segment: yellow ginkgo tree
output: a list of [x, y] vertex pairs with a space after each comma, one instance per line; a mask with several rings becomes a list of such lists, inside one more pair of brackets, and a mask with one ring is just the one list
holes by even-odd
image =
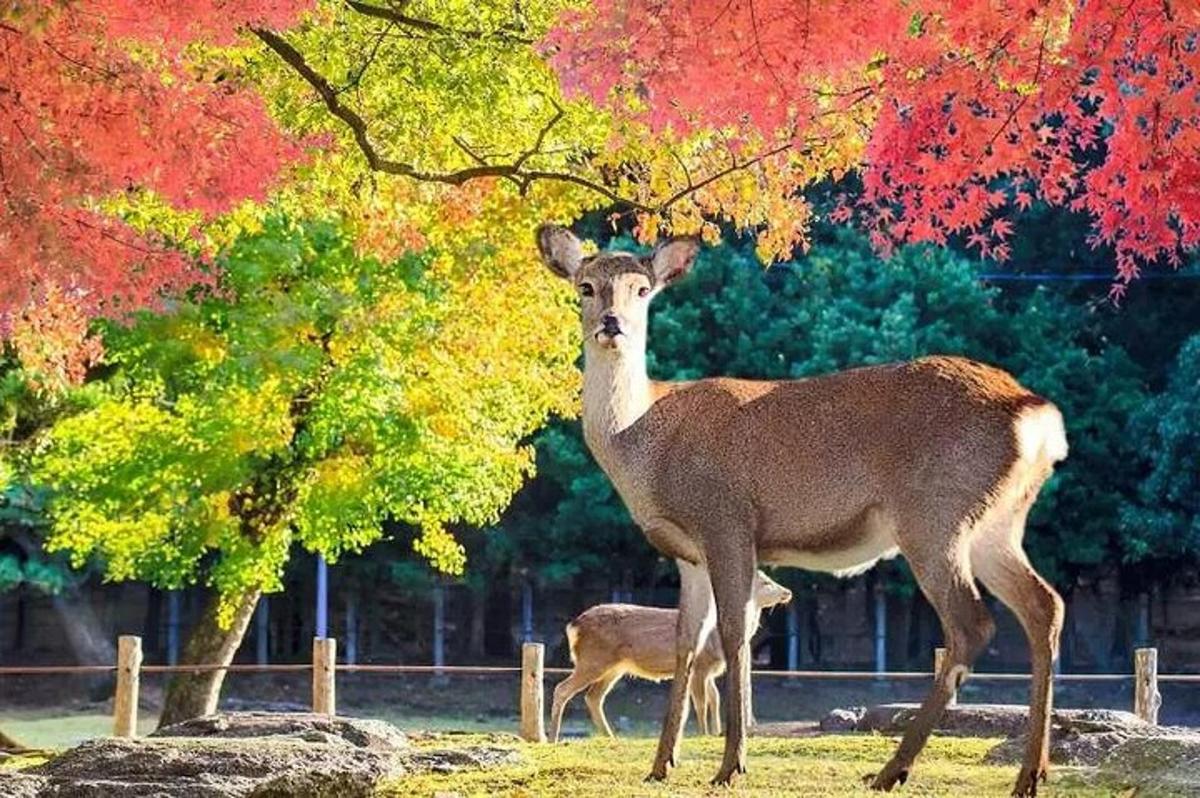
[[[457, 248], [437, 248], [387, 261], [359, 255], [336, 225], [269, 219], [260, 234], [244, 235], [221, 259], [218, 292], [177, 306], [168, 314], [142, 314], [129, 326], [111, 326], [105, 336], [110, 373], [79, 391], [79, 408], [57, 421], [39, 438], [26, 468], [30, 483], [49, 492], [47, 548], [67, 552], [78, 567], [94, 558], [110, 580], [139, 579], [170, 589], [204, 580], [214, 587], [212, 602], [185, 645], [184, 663], [229, 663], [262, 592], [276, 591], [294, 543], [334, 561], [379, 539], [389, 518], [419, 529], [415, 547], [442, 571], [461, 572], [465, 555], [446, 524], [492, 524], [532, 468], [532, 452], [522, 441], [553, 413], [570, 413], [577, 380], [567, 298], [540, 270], [518, 267], [533, 243], [489, 237], [491, 209], [484, 207], [477, 227], [460, 231]], [[168, 693], [162, 723], [214, 711], [221, 678], [214, 672], [175, 679]]]

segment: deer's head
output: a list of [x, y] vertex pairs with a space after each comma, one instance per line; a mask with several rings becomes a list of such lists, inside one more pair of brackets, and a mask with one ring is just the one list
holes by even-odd
[[792, 598], [792, 592], [776, 582], [761, 571], [756, 571], [753, 592], [753, 598], [758, 609], [765, 609], [790, 602]]
[[689, 238], [673, 239], [662, 244], [650, 255], [643, 257], [623, 252], [605, 252], [585, 258], [580, 240], [563, 227], [545, 225], [538, 229], [537, 242], [545, 264], [556, 275], [570, 281], [579, 292], [585, 349], [591, 352], [608, 354], [637, 353], [645, 349], [649, 305], [655, 294], [689, 273], [699, 249], [699, 241]]

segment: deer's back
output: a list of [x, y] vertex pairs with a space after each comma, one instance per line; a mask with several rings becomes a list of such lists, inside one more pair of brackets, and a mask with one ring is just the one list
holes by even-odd
[[[1015, 421], [1028, 409], [1049, 404], [998, 369], [961, 358], [933, 357], [905, 363], [863, 368], [811, 379], [778, 382], [709, 379], [667, 388], [646, 414], [620, 436], [619, 446], [634, 477], [640, 515], [670, 518], [685, 528], [712, 526], [712, 519], [735, 517], [754, 526], [763, 561], [787, 561], [786, 551], [831, 552], [827, 570], [840, 570], [837, 551], [859, 548], [876, 558], [894, 536], [896, 523], [933, 506], [950, 517], [965, 518], [976, 512], [1010, 472], [1019, 455]], [[848, 559], [862, 559], [856, 549]]]
[[[567, 631], [572, 660], [578, 666], [588, 666], [606, 671], [615, 669], [656, 681], [672, 677], [676, 662], [675, 638], [678, 610], [627, 604], [614, 603], [598, 605], [586, 610], [569, 623]], [[724, 662], [716, 636], [710, 633], [697, 659], [696, 670], [703, 673]]]

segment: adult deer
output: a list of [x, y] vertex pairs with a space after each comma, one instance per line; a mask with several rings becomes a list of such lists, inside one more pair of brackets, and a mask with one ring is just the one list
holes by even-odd
[[1068, 450], [1059, 410], [996, 368], [956, 357], [933, 357], [795, 381], [758, 381], [718, 378], [679, 383], [651, 382], [645, 364], [649, 303], [656, 294], [688, 273], [700, 247], [694, 239], [669, 240], [647, 258], [616, 252], [585, 257], [579, 240], [566, 229], [544, 225], [536, 236], [546, 266], [578, 288], [584, 341], [583, 430], [589, 447], [652, 545], [680, 563], [682, 585], [677, 636], [677, 663], [668, 709], [650, 779], [663, 779], [677, 758], [687, 688], [697, 649], [715, 620], [728, 664], [725, 755], [713, 783], [727, 783], [744, 768], [749, 675], [748, 642], [753, 578], [759, 563], [783, 564], [846, 575], [862, 572], [879, 560], [902, 552], [941, 621], [948, 650], [944, 665], [891, 760], [869, 780], [874, 788], [887, 791], [904, 781], [950, 698], [995, 630], [976, 584], [976, 578], [1013, 611], [1028, 634], [1032, 663], [1029, 743], [1013, 794], [1032, 797], [1047, 773], [1051, 675], [1063, 618], [1063, 601], [1031, 566], [1022, 548], [1025, 519], [1042, 485]]
[[[628, 673], [657, 682], [672, 677], [676, 666], [675, 632], [678, 622], [679, 610], [617, 603], [595, 605], [572, 620], [565, 629], [574, 671], [555, 686], [551, 712], [551, 741], [558, 742], [563, 713], [567, 704], [575, 695], [586, 690], [585, 701], [593, 722], [600, 732], [610, 737], [614, 736], [604, 712], [605, 698], [614, 685]], [[719, 695], [715, 680], [725, 671], [725, 662], [717, 636], [710, 633], [697, 653], [689, 689], [701, 734], [720, 734]], [[756, 573], [753, 595], [756, 611], [748, 634], [752, 637], [757, 628], [761, 610], [789, 602], [792, 593], [761, 572]]]

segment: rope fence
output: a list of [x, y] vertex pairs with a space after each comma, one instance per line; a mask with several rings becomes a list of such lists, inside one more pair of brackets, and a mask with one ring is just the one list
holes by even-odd
[[[142, 665], [141, 637], [121, 636], [118, 640], [118, 662], [113, 665], [40, 666], [0, 667], [0, 677], [116, 673], [117, 681], [114, 699], [114, 736], [133, 737], [136, 733], [137, 697], [141, 674], [194, 674], [221, 671], [229, 673], [313, 673], [313, 712], [336, 715], [336, 675], [359, 673], [482, 676], [502, 674], [520, 675], [521, 737], [531, 741], [545, 741], [544, 712], [545, 677], [571, 674], [570, 668], [544, 667], [544, 644], [524, 643], [521, 666], [336, 664], [336, 639], [314, 637], [313, 662], [289, 664], [222, 664]], [[1054, 682], [1134, 682], [1134, 715], [1156, 725], [1162, 701], [1158, 688], [1159, 683], [1200, 683], [1200, 674], [1160, 674], [1157, 670], [1157, 648], [1140, 648], [1135, 651], [1133, 673], [1053, 674]], [[753, 670], [754, 677], [821, 680], [932, 680], [936, 674], [930, 671]], [[993, 672], [971, 672], [971, 681], [1026, 681], [1032, 677], [1027, 673]], [[935, 667], [940, 667], [945, 657], [945, 649], [935, 649]]]

